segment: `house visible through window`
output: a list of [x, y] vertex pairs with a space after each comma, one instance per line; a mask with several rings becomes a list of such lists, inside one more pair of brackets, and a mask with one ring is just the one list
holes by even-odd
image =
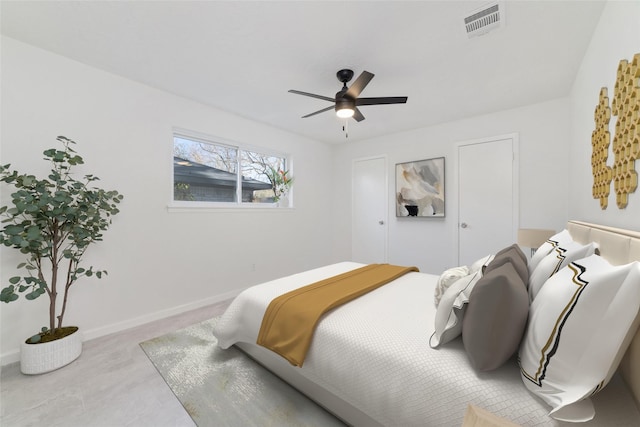
[[244, 149], [240, 146], [235, 146], [178, 134], [174, 134], [173, 159], [174, 181], [173, 200], [179, 201], [234, 203], [271, 203], [275, 202], [273, 187], [273, 173], [286, 169], [286, 157]]

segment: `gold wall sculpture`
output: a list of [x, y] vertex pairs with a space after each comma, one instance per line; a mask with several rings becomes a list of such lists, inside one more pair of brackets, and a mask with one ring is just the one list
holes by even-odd
[[610, 192], [610, 184], [612, 180], [612, 169], [607, 165], [608, 153], [610, 142], [610, 134], [608, 128], [611, 115], [611, 111], [609, 104], [608, 91], [606, 87], [602, 87], [600, 93], [599, 102], [595, 110], [595, 129], [592, 133], [592, 155], [591, 160], [593, 179], [592, 193], [594, 198], [600, 200], [600, 205], [602, 209], [606, 209], [608, 205], [608, 199]]
[[[623, 209], [628, 205], [628, 195], [636, 190], [638, 185], [638, 175], [635, 169], [635, 161], [640, 158], [640, 54], [635, 54], [632, 61], [623, 60], [619, 62], [614, 90], [614, 95], [610, 110], [609, 111], [607, 88], [601, 88], [599, 102], [594, 115], [596, 127], [592, 134], [592, 169], [594, 180], [592, 191], [593, 197], [600, 200], [601, 209], [607, 208], [611, 181], [613, 180], [617, 207]], [[607, 167], [606, 162], [608, 157], [609, 137], [608, 125], [611, 115], [617, 116], [613, 141], [614, 162], [612, 167]]]

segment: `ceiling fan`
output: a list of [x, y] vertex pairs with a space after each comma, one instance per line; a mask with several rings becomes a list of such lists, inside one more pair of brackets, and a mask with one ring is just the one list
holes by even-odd
[[335, 109], [337, 116], [341, 118], [347, 118], [352, 117], [359, 122], [365, 119], [357, 106], [407, 103], [407, 97], [378, 97], [360, 98], [358, 97], [374, 76], [375, 75], [364, 70], [349, 88], [346, 84], [353, 78], [354, 72], [349, 69], [343, 69], [337, 72], [337, 77], [339, 81], [343, 83], [342, 89], [336, 93], [335, 98], [294, 90], [289, 90], [290, 93], [302, 95], [324, 100], [335, 104], [304, 116], [302, 118], [310, 117], [323, 112]]

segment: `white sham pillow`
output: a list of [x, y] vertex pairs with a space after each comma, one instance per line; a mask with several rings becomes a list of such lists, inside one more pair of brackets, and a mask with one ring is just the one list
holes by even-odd
[[446, 270], [442, 273], [437, 282], [434, 294], [434, 302], [437, 308], [442, 297], [447, 289], [455, 282], [459, 279], [466, 276], [470, 274], [468, 267], [464, 266], [460, 266], [458, 267], [454, 267]]
[[476, 283], [482, 276], [481, 269], [474, 273], [461, 278], [454, 283], [444, 292], [437, 309], [434, 324], [435, 331], [430, 338], [430, 347], [435, 348], [454, 339], [462, 334], [462, 323], [469, 297]]
[[528, 324], [519, 352], [519, 359], [522, 379], [527, 389], [551, 406], [551, 417], [561, 420], [577, 422], [592, 419], [595, 412], [588, 397], [602, 389], [612, 377], [638, 326], [638, 311], [640, 307], [640, 263], [636, 262], [621, 266], [612, 266], [597, 254], [571, 263], [549, 279], [530, 306]]
[[547, 256], [542, 259], [531, 275], [529, 281], [529, 297], [532, 302], [545, 283], [551, 276], [559, 271], [570, 263], [576, 260], [587, 257], [595, 253], [598, 246], [596, 243], [590, 243], [585, 246], [574, 241], [570, 241], [563, 244], [559, 244], [554, 247]]
[[482, 269], [488, 265], [494, 258], [495, 256], [494, 254], [490, 254], [477, 260], [469, 266], [469, 273], [472, 274]]
[[532, 257], [528, 264], [529, 270], [530, 276], [542, 259], [548, 255], [557, 245], [561, 245], [569, 243], [573, 241], [573, 239], [570, 234], [568, 230], [565, 229], [552, 236], [536, 250], [535, 254]]

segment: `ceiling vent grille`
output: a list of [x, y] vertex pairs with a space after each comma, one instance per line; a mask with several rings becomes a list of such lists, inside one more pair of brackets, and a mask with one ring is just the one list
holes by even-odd
[[471, 12], [464, 20], [466, 31], [469, 38], [485, 34], [504, 25], [504, 7], [502, 2], [493, 2]]

